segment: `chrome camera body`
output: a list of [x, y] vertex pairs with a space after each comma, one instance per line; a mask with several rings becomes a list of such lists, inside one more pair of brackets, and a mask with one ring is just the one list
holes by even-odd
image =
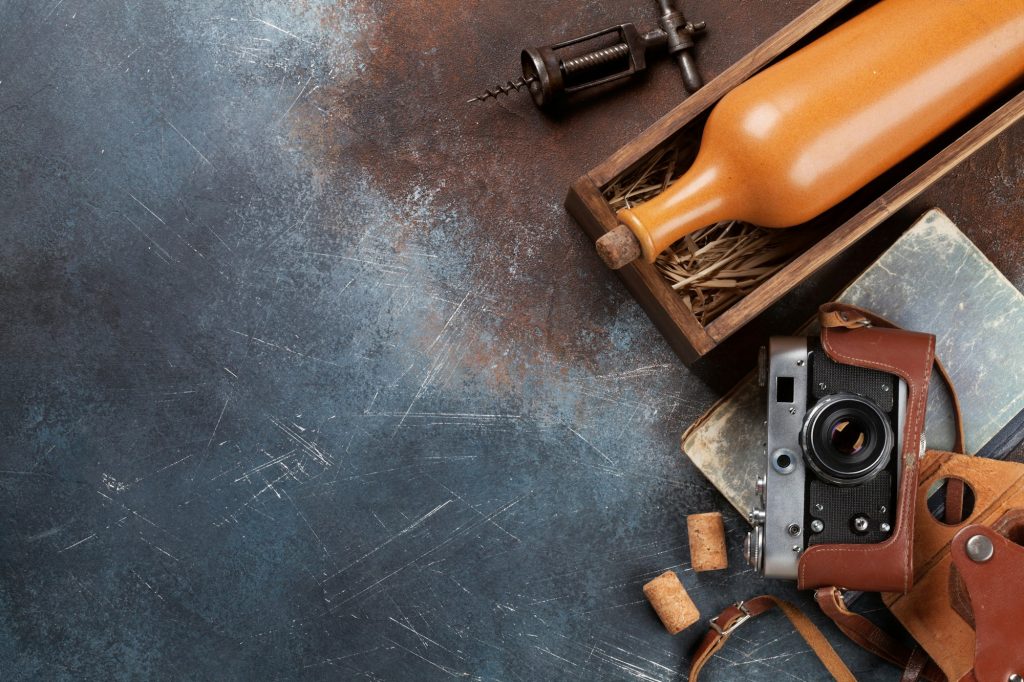
[[762, 348], [760, 383], [767, 387], [767, 437], [764, 450], [765, 472], [757, 481], [760, 506], [751, 510], [752, 531], [747, 536], [745, 551], [750, 564], [767, 578], [797, 579], [800, 555], [810, 546], [822, 544], [865, 544], [882, 542], [892, 535], [900, 475], [903, 429], [906, 412], [907, 384], [897, 375], [835, 362], [824, 351], [817, 337], [772, 337], [766, 354]]

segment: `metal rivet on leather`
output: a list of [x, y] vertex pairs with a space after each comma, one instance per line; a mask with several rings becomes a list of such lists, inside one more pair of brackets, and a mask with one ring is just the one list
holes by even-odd
[[[968, 539], [965, 547], [967, 555], [971, 560], [977, 563], [982, 563], [986, 562], [992, 558], [994, 551], [993, 543], [988, 537], [979, 534]], [[1010, 682], [1021, 682], [1021, 678], [1017, 674], [1017, 680], [1010, 679]]]

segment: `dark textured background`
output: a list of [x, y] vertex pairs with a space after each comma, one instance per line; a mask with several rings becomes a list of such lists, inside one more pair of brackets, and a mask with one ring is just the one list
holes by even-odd
[[[766, 585], [743, 566], [739, 550], [744, 525], [678, 451], [678, 434], [752, 364], [755, 342], [773, 325], [792, 326], [859, 271], [928, 205], [941, 206], [1019, 287], [1024, 284], [1022, 126], [1004, 134], [764, 319], [692, 370], [681, 365], [615, 277], [603, 268], [560, 204], [570, 182], [666, 112], [684, 94], [675, 66], [660, 60], [647, 78], [576, 111], [545, 119], [522, 97], [468, 107], [465, 98], [516, 72], [518, 49], [630, 19], [651, 26], [654, 2], [232, 1], [0, 0], [0, 352], [0, 458], [0, 679], [682, 680], [698, 629], [669, 638], [642, 599], [640, 585], [667, 568], [676, 569], [705, 614], [766, 589], [808, 602], [784, 585]], [[748, 625], [707, 672], [707, 680], [821, 679], [825, 673], [780, 615]], [[715, 76], [811, 3], [689, 0], [688, 15], [709, 22], [710, 34], [697, 51], [704, 75]], [[731, 571], [697, 576], [689, 569], [683, 515], [722, 507], [731, 540]], [[896, 680], [897, 671], [862, 654], [830, 628], [826, 630], [861, 680]]]

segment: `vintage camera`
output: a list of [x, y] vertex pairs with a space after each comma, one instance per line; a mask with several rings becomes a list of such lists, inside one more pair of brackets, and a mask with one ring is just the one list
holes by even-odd
[[898, 376], [883, 371], [839, 363], [826, 354], [818, 337], [773, 337], [761, 359], [761, 382], [767, 389], [767, 437], [765, 449], [766, 470], [756, 483], [761, 505], [751, 510], [752, 531], [747, 536], [745, 551], [749, 563], [767, 578], [797, 579], [800, 555], [813, 545], [882, 543], [891, 536], [896, 515], [900, 476], [903, 429], [907, 408], [907, 384]]

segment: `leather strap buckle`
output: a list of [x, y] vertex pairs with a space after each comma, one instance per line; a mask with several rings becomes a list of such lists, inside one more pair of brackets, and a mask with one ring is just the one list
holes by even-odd
[[[689, 676], [689, 682], [697, 682], [700, 673], [704, 666], [725, 644], [731, 634], [746, 621], [775, 607], [779, 608], [793, 624], [804, 639], [821, 660], [837, 682], [856, 682], [856, 679], [838, 656], [818, 629], [796, 606], [770, 595], [761, 595], [745, 601], [740, 601], [724, 609], [722, 613], [710, 620], [710, 630], [705, 634], [693, 658]], [[719, 620], [727, 620], [724, 626], [719, 624]]]
[[741, 600], [732, 605], [742, 612], [742, 615], [734, 620], [723, 629], [717, 622], [721, 614], [709, 620], [710, 627], [717, 632], [720, 637], [727, 637], [741, 625], [754, 616], [747, 608], [744, 601]]

